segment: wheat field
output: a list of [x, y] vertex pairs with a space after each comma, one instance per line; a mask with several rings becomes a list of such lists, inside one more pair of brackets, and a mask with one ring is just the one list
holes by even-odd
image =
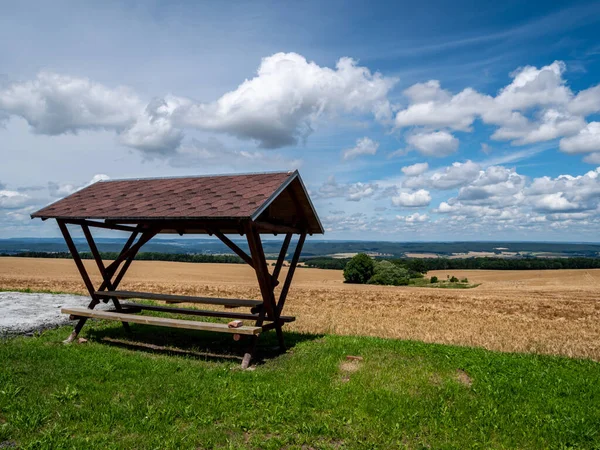
[[[444, 278], [448, 275], [468, 278], [471, 283], [482, 283], [477, 288], [464, 290], [409, 287], [393, 287], [344, 284], [341, 271], [298, 268], [286, 305], [285, 314], [296, 316], [297, 320], [285, 328], [301, 332], [363, 335], [482, 347], [507, 352], [527, 352], [562, 355], [600, 360], [600, 270], [520, 271], [432, 271], [428, 275]], [[252, 268], [239, 264], [195, 264], [171, 262], [135, 261], [119, 289], [194, 295], [245, 298], [259, 298], [259, 291]], [[85, 294], [85, 289], [73, 261], [54, 259], [0, 258], [0, 290], [22, 289], [64, 291]], [[95, 283], [99, 284], [100, 278], [93, 261], [85, 261]], [[284, 267], [280, 279], [287, 273]]]

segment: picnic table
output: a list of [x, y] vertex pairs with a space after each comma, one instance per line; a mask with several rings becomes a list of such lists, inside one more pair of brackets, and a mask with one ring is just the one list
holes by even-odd
[[[285, 350], [282, 326], [296, 319], [282, 314], [306, 237], [313, 234], [323, 234], [324, 230], [298, 171], [272, 173], [99, 181], [32, 214], [31, 218], [55, 219], [91, 298], [87, 307], [61, 309], [77, 322], [67, 342], [75, 340], [88, 319], [118, 320], [129, 331], [129, 323], [219, 332], [249, 337], [250, 341], [242, 360], [242, 367], [247, 369], [256, 350], [257, 341], [262, 332], [275, 330], [281, 351]], [[142, 247], [159, 234], [208, 234], [219, 239], [255, 271], [261, 294], [261, 300], [186, 296], [167, 293], [133, 292], [119, 289], [119, 285]], [[129, 237], [115, 260], [105, 265], [92, 232], [93, 228], [114, 230], [128, 233]], [[100, 286], [94, 286], [68, 227], [80, 227], [102, 278]], [[252, 324], [233, 328], [223, 323], [140, 315], [144, 311], [156, 311], [164, 313], [223, 318], [247, 321]], [[273, 269], [270, 273], [260, 235], [285, 235]], [[168, 304], [187, 303], [223, 306], [224, 311], [146, 304], [120, 302], [129, 299], [161, 300]], [[285, 279], [277, 297], [274, 289], [280, 285], [279, 276], [294, 235], [298, 236]], [[249, 253], [226, 235], [244, 236]], [[112, 301], [115, 309], [98, 311], [94, 309], [100, 302]], [[234, 308], [247, 308], [247, 312], [230, 311]]]

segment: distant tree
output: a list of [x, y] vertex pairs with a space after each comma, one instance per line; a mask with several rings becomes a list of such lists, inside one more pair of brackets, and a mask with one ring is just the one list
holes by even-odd
[[426, 264], [423, 259], [412, 259], [410, 260], [409, 260], [407, 265], [409, 270], [410, 270], [417, 273], [423, 274], [427, 273], [428, 270]]
[[453, 276], [450, 278], [450, 282], [453, 283], [455, 283], [459, 281], [459, 279], [457, 277]]
[[466, 278], [464, 278], [460, 280], [462, 284], [463, 283], [467, 283], [469, 282], [468, 279], [469, 278], [464, 277]]
[[399, 267], [388, 261], [384, 260], [375, 263], [374, 272], [373, 276], [368, 280], [368, 284], [389, 285], [399, 286], [402, 285], [408, 285], [410, 277], [407, 269]]
[[437, 276], [433, 276], [430, 278], [430, 282], [432, 283], [436, 283], [438, 282], [438, 278]]
[[374, 275], [374, 260], [364, 253], [359, 253], [349, 260], [343, 270], [345, 282], [350, 283], [365, 284]]

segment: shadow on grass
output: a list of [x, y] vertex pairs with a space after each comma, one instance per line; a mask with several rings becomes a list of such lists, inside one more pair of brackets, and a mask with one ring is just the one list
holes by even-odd
[[[241, 362], [244, 354], [249, 348], [251, 341], [251, 337], [242, 335], [240, 341], [234, 341], [233, 334], [148, 326], [144, 325], [130, 324], [131, 332], [127, 332], [119, 324], [118, 326], [92, 327], [85, 329], [85, 335], [88, 339], [112, 346], [157, 354], [191, 357], [214, 362], [237, 361]], [[259, 365], [282, 354], [277, 341], [275, 331], [261, 333], [251, 365]], [[284, 331], [285, 346], [289, 350], [299, 343], [322, 338], [322, 334], [306, 334]]]

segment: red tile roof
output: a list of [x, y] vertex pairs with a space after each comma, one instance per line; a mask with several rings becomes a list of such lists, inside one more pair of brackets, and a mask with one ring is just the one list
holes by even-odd
[[281, 186], [298, 172], [188, 177], [173, 178], [101, 181], [83, 189], [32, 214], [32, 218], [95, 219], [158, 219], [249, 218], [279, 190]]

